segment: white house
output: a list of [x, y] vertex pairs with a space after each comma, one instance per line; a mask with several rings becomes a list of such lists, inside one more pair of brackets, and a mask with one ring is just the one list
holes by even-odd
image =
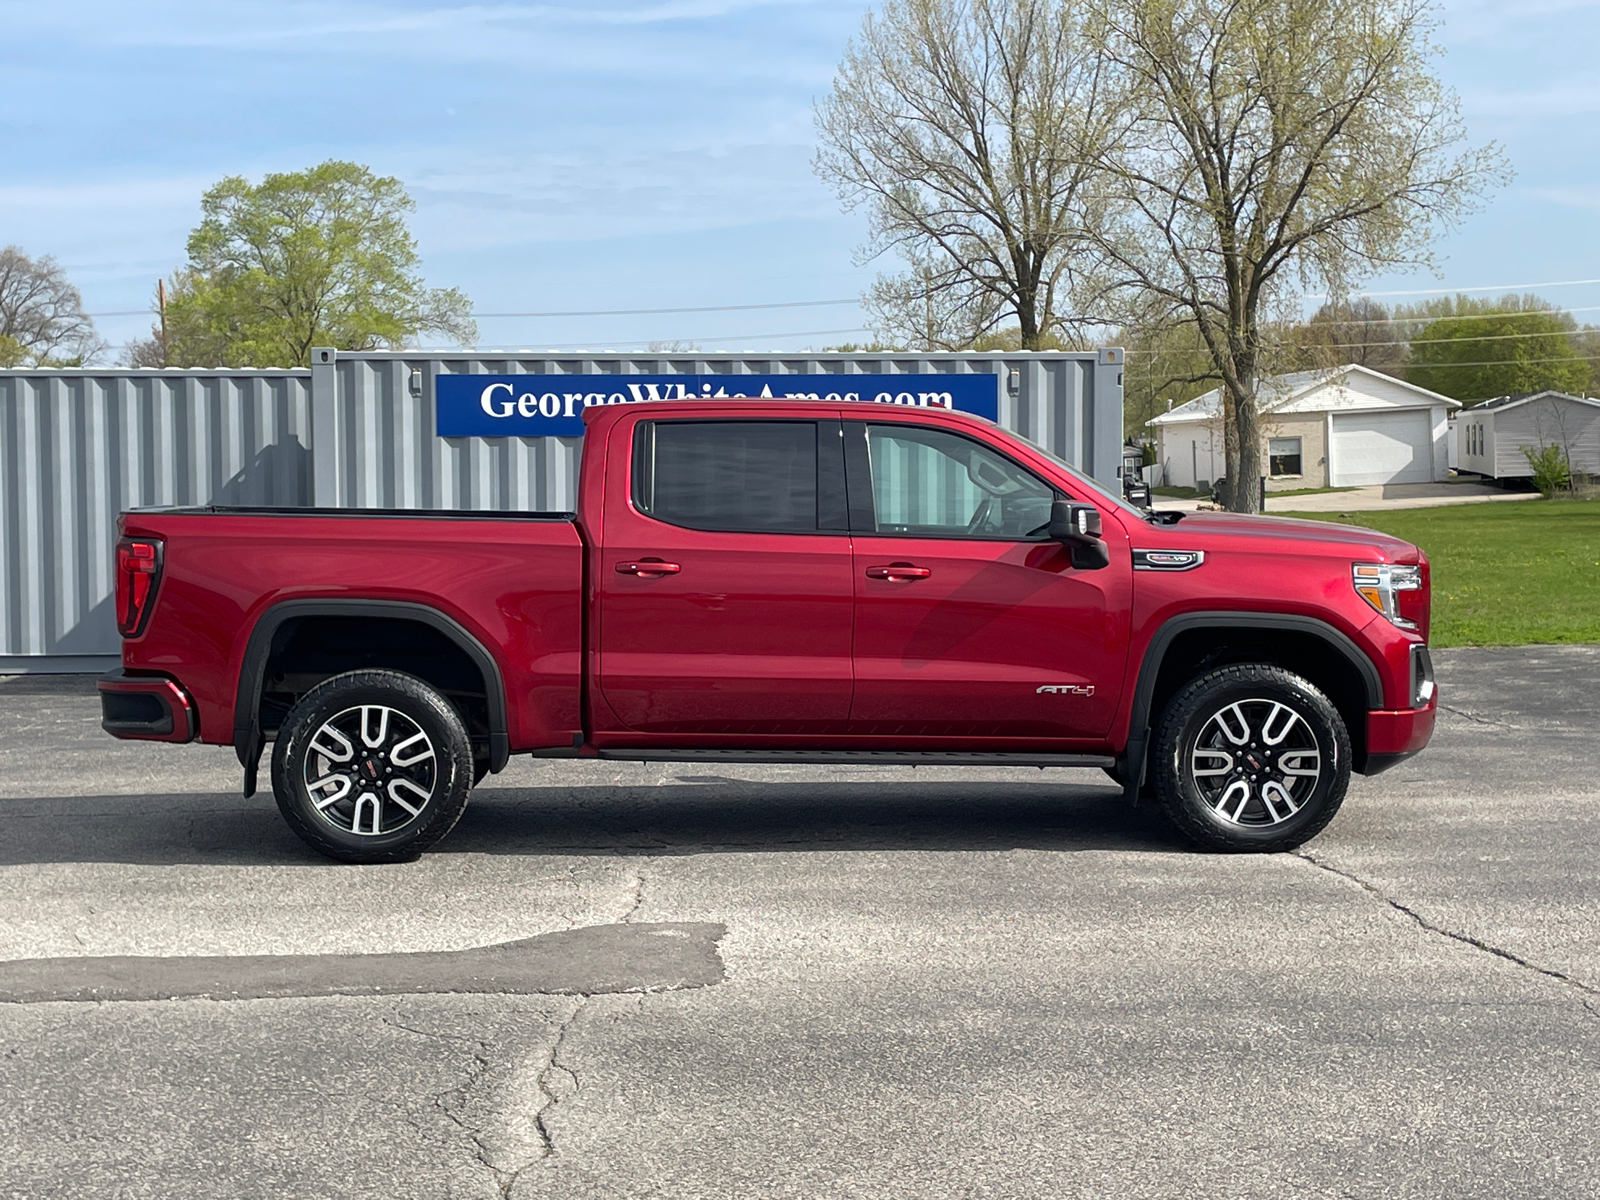
[[1523, 448], [1536, 452], [1548, 445], [1558, 445], [1567, 457], [1572, 470], [1589, 475], [1600, 475], [1600, 400], [1551, 391], [1502, 397], [1465, 409], [1455, 418], [1459, 470], [1494, 478], [1528, 478], [1533, 473]]
[[[1277, 376], [1263, 382], [1258, 389], [1264, 427], [1262, 468], [1270, 490], [1435, 481], [1447, 479], [1450, 466], [1447, 417], [1462, 406], [1458, 401], [1358, 365]], [[1158, 433], [1157, 458], [1168, 486], [1203, 487], [1226, 473], [1218, 390], [1210, 391], [1147, 422]]]

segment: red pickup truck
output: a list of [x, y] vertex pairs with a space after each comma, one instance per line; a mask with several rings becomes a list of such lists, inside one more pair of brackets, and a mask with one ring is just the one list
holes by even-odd
[[270, 740], [273, 793], [287, 822], [316, 849], [364, 863], [409, 857], [439, 841], [459, 819], [471, 787], [511, 756], [734, 763], [954, 764], [1103, 767], [1132, 798], [1152, 794], [1179, 829], [1203, 847], [1276, 851], [1310, 839], [1336, 814], [1352, 771], [1374, 774], [1424, 747], [1437, 706], [1428, 650], [1429, 566], [1416, 546], [1370, 530], [1278, 518], [1141, 512], [1029, 441], [962, 413], [855, 403], [731, 399], [600, 406], [587, 410], [576, 514], [199, 508], [128, 511], [120, 520], [116, 598], [123, 667], [100, 681], [104, 729], [120, 738], [233, 744], [253, 795], [259, 758]]

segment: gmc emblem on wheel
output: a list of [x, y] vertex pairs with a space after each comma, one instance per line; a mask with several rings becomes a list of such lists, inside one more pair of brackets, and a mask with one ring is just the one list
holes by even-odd
[[1085, 697], [1094, 696], [1095, 689], [1093, 685], [1064, 685], [1044, 685], [1036, 688], [1036, 694], [1067, 694]]

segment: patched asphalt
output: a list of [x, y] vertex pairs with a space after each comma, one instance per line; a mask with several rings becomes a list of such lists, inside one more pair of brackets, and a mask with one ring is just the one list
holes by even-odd
[[[81, 679], [0, 681], [0, 990], [14, 988], [0, 1012], [0, 1194], [20, 1196], [1249, 1196], [1536, 1196], [1593, 1194], [1600, 1171], [1600, 647], [1438, 651], [1444, 709], [1433, 747], [1381, 777], [1356, 781], [1341, 816], [1300, 854], [1242, 858], [1189, 852], [1148, 808], [1129, 809], [1098, 771], [653, 767], [520, 761], [481, 788], [451, 838], [417, 863], [351, 868], [316, 858], [285, 831], [269, 796], [242, 800], [230, 750], [118, 744], [98, 733], [95, 698]], [[516, 986], [498, 986], [481, 959], [525, 949]], [[84, 1001], [82, 988], [111, 970], [122, 995], [195, 997]]]

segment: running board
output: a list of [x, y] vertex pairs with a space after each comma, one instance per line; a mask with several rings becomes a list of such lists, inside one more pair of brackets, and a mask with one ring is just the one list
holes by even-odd
[[890, 766], [959, 766], [1065, 768], [1111, 768], [1117, 760], [1110, 756], [1013, 752], [976, 752], [837, 750], [739, 750], [652, 748], [609, 748], [596, 750], [596, 757], [608, 760], [651, 762], [691, 762], [695, 763]]

